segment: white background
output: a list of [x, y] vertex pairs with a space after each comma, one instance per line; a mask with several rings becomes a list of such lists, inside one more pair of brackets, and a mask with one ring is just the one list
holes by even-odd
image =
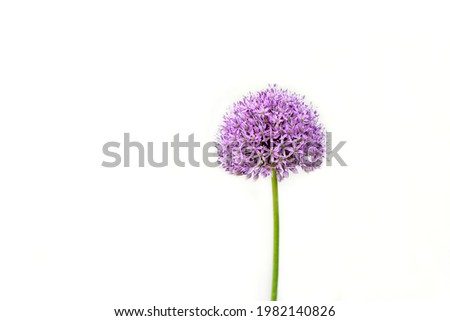
[[[281, 235], [279, 300], [293, 304], [335, 305], [336, 320], [423, 319], [444, 320], [445, 307], [450, 301], [450, 193], [449, 96], [450, 50], [448, 8], [434, 1], [377, 1], [368, 5], [358, 1], [256, 1], [203, 1], [104, 1], [42, 2], [4, 1], [0, 6], [0, 191], [0, 320], [114, 320], [113, 308], [140, 308], [171, 305], [191, 307], [214, 304], [224, 308], [265, 304], [270, 294], [272, 242], [272, 221], [270, 179], [255, 181], [229, 175], [219, 168], [175, 167], [171, 156], [168, 168], [138, 167], [136, 153], [132, 167], [102, 168], [102, 145], [109, 141], [123, 142], [123, 133], [129, 132], [133, 141], [154, 142], [158, 154], [163, 141], [171, 141], [177, 132], [184, 141], [191, 132], [202, 144], [214, 139], [223, 114], [233, 102], [272, 83], [302, 94], [316, 105], [326, 129], [333, 132], [333, 145], [342, 140], [348, 141], [340, 153], [349, 167], [334, 165], [312, 173], [295, 175], [280, 184]], [[196, 150], [196, 159], [201, 160], [201, 150]]]

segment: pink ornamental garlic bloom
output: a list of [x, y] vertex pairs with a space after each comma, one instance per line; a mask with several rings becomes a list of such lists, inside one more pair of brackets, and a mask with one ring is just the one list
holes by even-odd
[[323, 126], [318, 122], [318, 115], [311, 105], [304, 101], [304, 97], [279, 88], [275, 84], [262, 91], [250, 95], [235, 103], [229, 112], [224, 116], [224, 120], [219, 132], [218, 142], [219, 162], [224, 169], [235, 175], [246, 175], [255, 179], [261, 175], [265, 177], [271, 174], [275, 169], [279, 181], [288, 176], [289, 172], [298, 173], [297, 167], [309, 172], [319, 168], [322, 163], [325, 151], [325, 134]]

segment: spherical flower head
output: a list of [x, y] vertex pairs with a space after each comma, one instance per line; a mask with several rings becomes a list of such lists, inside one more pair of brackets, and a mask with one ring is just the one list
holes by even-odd
[[289, 175], [289, 172], [298, 173], [297, 166], [306, 172], [318, 169], [322, 164], [325, 152], [325, 131], [323, 127], [318, 121], [318, 115], [311, 105], [306, 103], [303, 96], [279, 88], [275, 85], [270, 85], [267, 89], [248, 96], [235, 103], [225, 116], [219, 131], [217, 143], [219, 162], [224, 169], [235, 175], [243, 175], [256, 179], [261, 175], [265, 177], [276, 171], [278, 180], [281, 180]]

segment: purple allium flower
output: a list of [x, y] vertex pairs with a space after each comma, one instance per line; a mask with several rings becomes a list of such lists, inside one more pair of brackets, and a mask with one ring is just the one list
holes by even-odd
[[271, 175], [272, 171], [276, 170], [278, 181], [288, 176], [289, 172], [298, 173], [297, 166], [308, 172], [320, 167], [325, 153], [325, 132], [323, 127], [318, 121], [318, 115], [311, 105], [306, 103], [303, 96], [279, 88], [275, 85], [270, 85], [267, 89], [250, 95], [235, 103], [231, 109], [224, 117], [224, 121], [220, 129], [218, 137], [219, 162], [224, 169], [235, 175], [246, 175], [255, 179], [261, 175], [265, 177]]

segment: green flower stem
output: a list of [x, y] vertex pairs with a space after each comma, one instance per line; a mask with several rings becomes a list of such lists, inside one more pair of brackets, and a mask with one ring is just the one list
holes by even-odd
[[273, 249], [273, 265], [272, 284], [271, 301], [277, 301], [278, 276], [279, 254], [279, 219], [278, 196], [278, 189], [277, 174], [275, 170], [273, 170], [272, 175], [272, 189], [273, 201], [274, 223], [274, 235], [273, 233], [274, 238]]

